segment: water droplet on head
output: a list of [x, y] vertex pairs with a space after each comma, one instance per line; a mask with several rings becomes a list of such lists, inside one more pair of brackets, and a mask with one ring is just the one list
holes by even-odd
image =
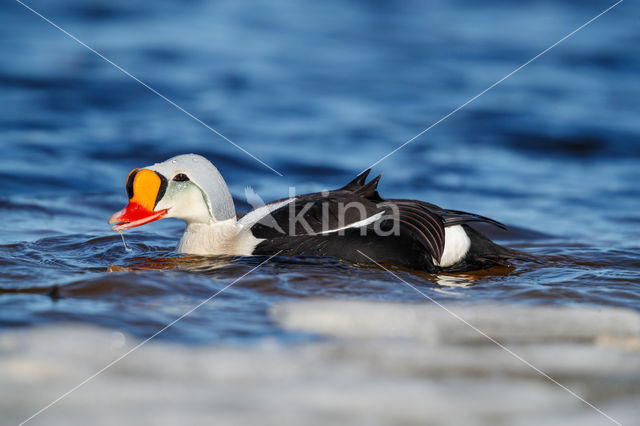
[[176, 162], [176, 160], [172, 160], [172, 163], [175, 164]]
[[197, 162], [198, 160], [198, 159], [194, 157], [193, 159], [192, 157], [192, 161], [194, 162]]

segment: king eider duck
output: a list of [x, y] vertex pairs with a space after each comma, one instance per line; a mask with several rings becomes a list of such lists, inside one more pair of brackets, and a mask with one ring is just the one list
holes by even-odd
[[432, 272], [453, 272], [486, 268], [497, 265], [508, 265], [509, 260], [526, 258], [525, 254], [496, 244], [467, 224], [480, 221], [505, 229], [501, 223], [487, 217], [460, 211], [443, 209], [427, 202], [404, 199], [383, 199], [376, 190], [380, 176], [366, 182], [370, 170], [365, 171], [343, 187], [335, 190], [296, 196], [271, 202], [257, 208], [238, 219], [231, 194], [221, 174], [206, 158], [193, 154], [185, 154], [129, 173], [125, 184], [130, 202], [124, 209], [112, 215], [108, 221], [118, 232], [164, 218], [177, 218], [186, 221], [186, 228], [177, 248], [179, 252], [198, 255], [271, 255], [277, 253], [283, 256], [309, 255], [330, 256], [357, 263], [376, 262]]

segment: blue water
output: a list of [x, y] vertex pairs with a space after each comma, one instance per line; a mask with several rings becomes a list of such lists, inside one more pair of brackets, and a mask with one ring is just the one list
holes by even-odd
[[[173, 251], [184, 225], [167, 219], [125, 233], [131, 252], [125, 250], [119, 235], [111, 231], [105, 220], [126, 203], [124, 184], [128, 171], [192, 151], [208, 157], [222, 172], [241, 209], [245, 186], [252, 186], [265, 201], [285, 197], [293, 186], [298, 194], [339, 186], [611, 5], [607, 2], [407, 1], [312, 2], [154, 1], [39, 1], [27, 4], [279, 172], [273, 172], [19, 4], [5, 1], [0, 10], [0, 217], [0, 324], [4, 327], [61, 321], [90, 322], [147, 336], [260, 263], [264, 259], [211, 259], [180, 256]], [[445, 277], [398, 270], [398, 274], [438, 300], [471, 303], [489, 300], [518, 304], [582, 304], [613, 305], [640, 309], [640, 32], [638, 3], [626, 1], [373, 168], [384, 175], [380, 185], [381, 196], [414, 198], [489, 216], [514, 227], [512, 234], [492, 234], [498, 241], [542, 256], [547, 262], [469, 276]], [[182, 341], [245, 341], [270, 335], [293, 340], [305, 337], [282, 331], [267, 318], [266, 311], [274, 302], [299, 296], [360, 297], [402, 301], [424, 301], [420, 295], [384, 271], [329, 259], [274, 259], [171, 328], [162, 336]]]

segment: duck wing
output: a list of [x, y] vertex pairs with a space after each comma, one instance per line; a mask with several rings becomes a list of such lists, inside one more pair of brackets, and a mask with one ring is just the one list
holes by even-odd
[[282, 249], [289, 255], [303, 254], [336, 256], [347, 260], [362, 261], [357, 249], [366, 248], [377, 261], [402, 264], [411, 259], [411, 264], [432, 264], [434, 259], [439, 261], [444, 250], [444, 234], [445, 222], [442, 216], [432, 209], [430, 204], [413, 200], [384, 200], [377, 191], [380, 175], [365, 184], [368, 170], [338, 190], [303, 195], [295, 198], [273, 202], [263, 207], [274, 206], [264, 217], [251, 223], [250, 230], [255, 237], [266, 240], [258, 245], [259, 252]]

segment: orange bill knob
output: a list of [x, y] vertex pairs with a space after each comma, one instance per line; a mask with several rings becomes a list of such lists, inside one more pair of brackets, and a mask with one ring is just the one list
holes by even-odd
[[166, 209], [156, 212], [153, 210], [157, 202], [164, 194], [166, 187], [166, 179], [156, 172], [146, 169], [134, 169], [128, 174], [126, 186], [129, 199], [129, 204], [122, 210], [116, 213], [110, 217], [108, 223], [115, 224], [111, 229], [118, 231], [142, 225], [161, 218], [168, 213]]

